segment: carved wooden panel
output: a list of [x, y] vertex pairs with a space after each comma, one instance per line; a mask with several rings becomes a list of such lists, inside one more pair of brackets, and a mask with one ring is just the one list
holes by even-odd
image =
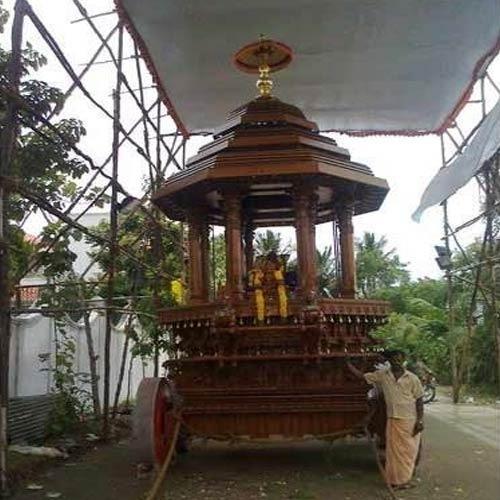
[[232, 434], [264, 437], [266, 432], [294, 436], [306, 434], [318, 435], [341, 431], [356, 426], [367, 412], [366, 394], [367, 385], [354, 378], [346, 369], [344, 359], [347, 352], [358, 357], [358, 363], [367, 370], [372, 368], [376, 345], [369, 332], [384, 322], [389, 309], [385, 301], [322, 300], [308, 306], [292, 301], [289, 305], [290, 316], [285, 320], [277, 315], [267, 317], [264, 324], [256, 324], [252, 302], [243, 299], [232, 303], [204, 304], [163, 311], [162, 316], [165, 325], [171, 332], [173, 356], [165, 363], [168, 375], [175, 383], [184, 400], [184, 414], [187, 422], [199, 435]]

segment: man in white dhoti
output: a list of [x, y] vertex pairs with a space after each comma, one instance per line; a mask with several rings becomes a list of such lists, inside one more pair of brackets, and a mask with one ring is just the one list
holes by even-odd
[[411, 487], [411, 483], [419, 450], [421, 433], [423, 429], [423, 387], [418, 377], [404, 368], [405, 354], [401, 351], [389, 351], [385, 355], [391, 367], [364, 374], [347, 360], [347, 366], [353, 374], [371, 384], [376, 384], [383, 392], [387, 409], [386, 444], [386, 459], [385, 472], [387, 482], [396, 489], [405, 489]]

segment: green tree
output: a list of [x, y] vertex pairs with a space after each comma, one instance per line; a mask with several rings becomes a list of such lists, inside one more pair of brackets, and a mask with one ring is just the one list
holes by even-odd
[[9, 224], [9, 239], [10, 253], [9, 257], [10, 273], [13, 279], [14, 285], [18, 283], [19, 279], [28, 268], [37, 251], [37, 246], [36, 241], [29, 237], [19, 225], [15, 224]]
[[376, 331], [375, 335], [384, 340], [384, 347], [401, 349], [408, 353], [410, 360], [423, 360], [437, 375], [442, 384], [451, 381], [450, 351], [449, 347], [446, 305], [446, 284], [441, 280], [422, 279], [417, 281], [378, 290], [374, 298], [390, 301], [392, 308], [392, 312], [387, 323], [382, 326]]
[[[131, 216], [124, 216], [120, 224], [118, 234], [118, 244], [123, 251], [118, 254], [116, 260], [115, 285], [115, 295], [114, 306], [120, 311], [114, 316], [119, 317], [132, 300], [141, 326], [140, 332], [131, 332], [134, 343], [133, 354], [145, 358], [153, 357], [156, 349], [163, 351], [169, 348], [167, 335], [159, 329], [157, 318], [158, 307], [165, 307], [175, 305], [171, 292], [171, 280], [181, 277], [183, 269], [183, 250], [180, 224], [170, 221], [153, 220], [143, 212], [140, 211]], [[110, 255], [107, 246], [88, 238], [88, 242], [92, 247], [91, 255], [102, 270], [102, 280], [106, 277], [106, 271], [109, 267]], [[102, 222], [93, 230], [104, 237], [109, 238], [109, 222]], [[159, 236], [159, 255], [155, 256], [152, 250], [154, 239]], [[98, 291], [102, 297], [107, 292], [104, 285]]]
[[409, 274], [406, 268], [406, 263], [401, 262], [399, 256], [395, 254], [395, 249], [387, 250], [387, 239], [383, 236], [378, 239], [374, 233], [365, 232], [360, 240], [356, 241], [356, 260], [358, 288], [362, 296], [367, 298], [373, 296], [377, 290], [407, 282], [409, 279]]
[[496, 349], [489, 291], [494, 284], [487, 268], [483, 268], [479, 276], [479, 287], [474, 295], [477, 265], [471, 265], [485, 259], [481, 257], [481, 241], [476, 241], [464, 249], [464, 252], [456, 253], [451, 257], [454, 271], [452, 290], [453, 324], [450, 329], [447, 301], [448, 288], [445, 279], [432, 280], [427, 278], [379, 289], [373, 296], [377, 298], [390, 301], [393, 311], [388, 323], [382, 326], [377, 332], [388, 347], [402, 348], [409, 353], [410, 357], [423, 359], [438, 376], [439, 382], [452, 384], [454, 401], [459, 401], [463, 385], [493, 389], [497, 381], [497, 368]]
[[[70, 307], [82, 307], [73, 294], [52, 284], [58, 280], [70, 280], [72, 273], [72, 263], [75, 257], [69, 250], [69, 237], [80, 238], [79, 232], [65, 229], [64, 235], [55, 243], [54, 238], [63, 228], [61, 224], [48, 223], [38, 238], [34, 239], [25, 234], [23, 224], [27, 217], [41, 211], [32, 198], [37, 197], [43, 199], [58, 209], [63, 209], [75, 200], [92, 200], [101, 189], [98, 185], [84, 191], [77, 183], [90, 171], [87, 163], [72, 151], [85, 133], [85, 129], [80, 121], [72, 118], [56, 119], [64, 104], [63, 92], [31, 76], [46, 63], [45, 57], [33, 49], [28, 41], [21, 55], [21, 81], [19, 89], [20, 96], [35, 113], [22, 108], [18, 111], [19, 127], [9, 173], [22, 187], [11, 192], [5, 214], [7, 240], [9, 244], [9, 275], [11, 286], [16, 286], [35, 261], [52, 285], [43, 293], [42, 301], [52, 310], [58, 333], [54, 373], [55, 391], [65, 395], [58, 400], [62, 406], [58, 407], [54, 429], [63, 417], [68, 417], [63, 426], [78, 423], [79, 413], [85, 407], [85, 397], [80, 391], [81, 376], [74, 373], [73, 363], [74, 351], [74, 340], [67, 337], [63, 325], [61, 308]], [[0, 85], [8, 90], [9, 86], [7, 67], [11, 54], [0, 45]], [[0, 32], [9, 17], [0, 1]], [[5, 110], [8, 104], [6, 94], [0, 93], [0, 110]], [[51, 127], [43, 120], [51, 118]], [[0, 124], [2, 131], [6, 124], [3, 120]], [[105, 202], [104, 196], [99, 202]]]
[[[76, 425], [88, 408], [87, 400], [91, 398], [94, 417], [99, 417], [101, 412], [98, 386], [97, 361], [98, 357], [94, 346], [90, 321], [90, 300], [95, 296], [95, 286], [78, 277], [72, 268], [77, 256], [70, 248], [71, 240], [81, 241], [82, 235], [78, 230], [65, 228], [62, 222], [48, 224], [42, 231], [41, 238], [51, 240], [57, 235], [62, 234], [51, 247], [50, 251], [41, 253], [38, 257], [39, 266], [47, 280], [48, 286], [42, 293], [39, 304], [48, 308], [48, 316], [54, 318], [57, 334], [55, 341], [57, 354], [53, 370], [56, 392], [63, 395], [64, 401], [55, 409], [56, 417], [52, 423], [54, 429], [68, 427], [67, 431]], [[65, 328], [67, 315], [75, 322], [83, 320], [90, 370], [90, 374], [74, 372], [75, 340], [68, 336]], [[74, 411], [67, 411], [68, 406], [72, 406]], [[85, 387], [90, 384], [90, 391]]]
[[455, 367], [455, 390], [457, 399], [462, 384], [466, 383], [474, 385], [479, 383], [483, 385], [497, 386], [497, 393], [500, 382], [499, 377], [500, 352], [495, 338], [499, 320], [494, 311], [498, 309], [498, 295], [493, 292], [497, 287], [488, 262], [490, 258], [498, 260], [499, 250], [498, 246], [483, 245], [483, 241], [477, 240], [461, 251], [452, 256], [452, 266], [454, 270], [452, 285], [452, 315], [454, 327], [450, 339]]
[[[58, 89], [44, 82], [31, 78], [31, 74], [47, 63], [45, 56], [35, 51], [28, 42], [22, 52], [22, 79], [19, 91], [22, 98], [34, 109], [38, 116], [21, 109], [19, 115], [20, 126], [11, 166], [11, 175], [21, 181], [24, 189], [36, 194], [60, 209], [80, 195], [82, 199], [93, 199], [100, 188], [96, 186], [84, 193], [77, 183], [89, 170], [88, 165], [71, 151], [86, 131], [79, 120], [71, 118], [52, 120], [53, 127], [44, 124], [40, 117], [46, 118], [62, 109], [63, 103], [63, 93]], [[9, 267], [11, 282], [15, 285], [28, 267], [29, 262], [37, 252], [42, 252], [46, 241], [28, 242], [21, 225], [27, 214], [39, 212], [39, 208], [32, 201], [12, 191], [7, 208], [7, 233], [11, 254]], [[10, 53], [0, 46], [0, 84], [8, 89], [7, 70]], [[0, 33], [9, 16], [0, 1]], [[0, 109], [7, 109], [7, 102], [4, 94], [0, 94]], [[0, 127], [4, 127], [5, 123], [1, 122]]]
[[317, 274], [318, 276], [317, 281], [320, 294], [330, 297], [334, 296], [337, 286], [337, 278], [335, 260], [333, 254], [332, 246], [328, 246], [321, 251], [317, 250]]
[[272, 252], [274, 252], [279, 255], [284, 254], [289, 254], [292, 252], [293, 248], [290, 242], [283, 241], [282, 235], [279, 233], [271, 230], [267, 230], [263, 233], [259, 232], [256, 235], [254, 245], [256, 256], [266, 255]]

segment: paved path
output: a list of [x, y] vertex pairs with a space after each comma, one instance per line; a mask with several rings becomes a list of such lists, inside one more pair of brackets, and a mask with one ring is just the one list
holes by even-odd
[[430, 404], [426, 409], [427, 429], [424, 440], [426, 452], [420, 473], [421, 479], [431, 491], [429, 498], [435, 499], [496, 500], [500, 497], [500, 454], [499, 441], [500, 409], [482, 406], [459, 405], [455, 407], [446, 401]]
[[[377, 469], [369, 444], [361, 439], [332, 445], [316, 442], [274, 445], [270, 447], [256, 446], [198, 445], [187, 455], [181, 457], [169, 473], [165, 496], [165, 500], [283, 500], [381, 500], [389, 498]], [[403, 500], [497, 500], [500, 496], [500, 455], [498, 445], [498, 427], [500, 410], [486, 407], [461, 406], [453, 409], [447, 401], [431, 404], [427, 411], [423, 460], [418, 475], [418, 488], [398, 495]], [[150, 479], [137, 479], [126, 443], [117, 446], [101, 448], [75, 463], [53, 469], [48, 476], [38, 479], [45, 489], [41, 492], [19, 491], [15, 500], [43, 500], [47, 491], [61, 492], [61, 500], [139, 500], [148, 488]]]
[[494, 407], [470, 405], [469, 404], [453, 405], [443, 396], [440, 400], [429, 405], [426, 412], [433, 417], [452, 426], [456, 429], [475, 438], [478, 442], [495, 448], [500, 450], [500, 410]]

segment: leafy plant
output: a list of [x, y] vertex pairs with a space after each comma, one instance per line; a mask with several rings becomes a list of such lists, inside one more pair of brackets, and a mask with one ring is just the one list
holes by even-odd
[[[101, 188], [95, 187], [85, 190], [77, 184], [89, 171], [89, 167], [83, 159], [73, 152], [73, 148], [86, 133], [85, 129], [81, 121], [74, 118], [51, 119], [52, 126], [47, 125], [43, 120], [58, 114], [64, 103], [63, 93], [59, 89], [39, 80], [31, 78], [32, 74], [47, 63], [46, 58], [38, 52], [27, 42], [21, 53], [21, 73], [22, 77], [19, 93], [23, 99], [36, 113], [23, 110], [19, 112], [20, 127], [11, 164], [11, 176], [22, 182], [23, 189], [34, 193], [59, 209], [63, 209], [76, 199], [94, 200]], [[36, 204], [13, 191], [10, 195], [6, 209], [7, 229], [6, 233], [11, 251], [10, 264], [10, 278], [13, 285], [17, 284], [33, 260], [43, 253], [53, 234], [47, 229], [46, 236], [34, 241], [25, 235], [22, 224], [28, 215], [40, 211]], [[7, 67], [11, 53], [0, 46], [0, 85], [9, 87]], [[8, 19], [9, 15], [0, 2], [0, 33]], [[0, 110], [7, 109], [7, 101], [3, 93], [0, 97]], [[4, 127], [6, 123], [0, 121], [0, 127]], [[51, 252], [50, 256], [55, 257], [57, 252]], [[106, 202], [105, 196], [99, 201]]]
[[[90, 393], [83, 387], [88, 381], [87, 374], [74, 372], [76, 347], [74, 339], [69, 336], [64, 326], [64, 322], [56, 319], [56, 327], [57, 333], [55, 341], [55, 353], [53, 366], [46, 367], [42, 370], [51, 372], [53, 384], [52, 389], [56, 396], [54, 405], [51, 411], [48, 428], [48, 434], [52, 436], [58, 436], [75, 432], [89, 413], [91, 406], [91, 400]], [[46, 357], [42, 357], [41, 361], [49, 361]]]

